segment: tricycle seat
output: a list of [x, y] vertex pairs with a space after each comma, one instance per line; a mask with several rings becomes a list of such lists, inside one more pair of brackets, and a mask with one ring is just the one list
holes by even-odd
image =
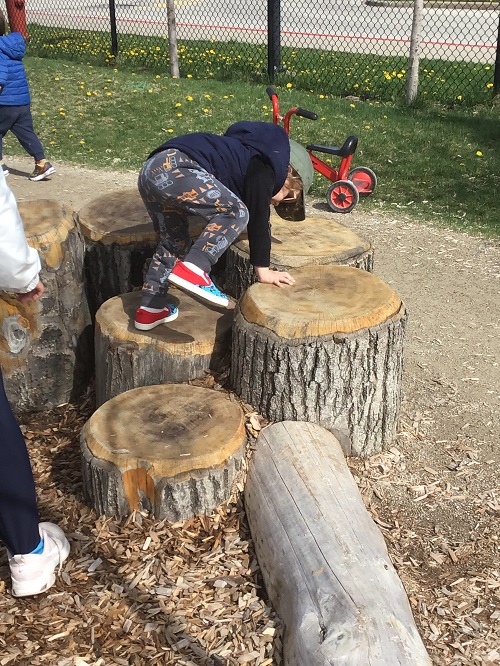
[[344, 144], [340, 147], [325, 146], [313, 144], [308, 144], [305, 148], [309, 151], [321, 152], [342, 157], [347, 157], [354, 154], [356, 150], [358, 141], [358, 136], [352, 135], [345, 140]]

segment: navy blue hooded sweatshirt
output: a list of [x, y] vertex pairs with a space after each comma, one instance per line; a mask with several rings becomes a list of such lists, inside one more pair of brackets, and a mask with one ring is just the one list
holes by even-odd
[[160, 146], [149, 155], [148, 159], [159, 152], [172, 148], [182, 151], [223, 184], [243, 201], [249, 210], [249, 220], [247, 230], [250, 248], [250, 262], [255, 266], [269, 266], [271, 249], [270, 208], [271, 197], [281, 189], [287, 177], [290, 157], [290, 143], [285, 130], [280, 126], [264, 122], [240, 121], [230, 126], [223, 136], [209, 133], [193, 133], [173, 138]]
[[175, 148], [182, 151], [244, 201], [244, 184], [250, 161], [254, 157], [258, 156], [271, 165], [274, 172], [274, 185], [272, 196], [282, 188], [287, 176], [290, 158], [290, 146], [287, 134], [281, 126], [265, 122], [240, 121], [230, 126], [223, 136], [209, 133], [192, 133], [174, 138], [164, 143], [151, 153], [149, 157], [168, 148]]

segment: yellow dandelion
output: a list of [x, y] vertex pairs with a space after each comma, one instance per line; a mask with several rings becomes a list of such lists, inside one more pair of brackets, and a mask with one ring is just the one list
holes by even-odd
[[484, 156], [483, 155], [482, 151], [478, 150], [477, 152], [476, 150], [476, 155], [480, 157]]
[[286, 84], [286, 86], [288, 89], [292, 88], [292, 82], [291, 84], [290, 82]]
[[487, 89], [491, 89], [493, 87], [493, 83], [487, 83], [486, 86]]
[[55, 81], [59, 81], [61, 79], [59, 77], [55, 77], [54, 79]]
[[175, 105], [176, 108], [180, 107], [183, 105], [179, 102], [178, 101]]
[[185, 78], [192, 78], [192, 74], [187, 74], [187, 77]]
[[356, 104], [351, 103], [350, 106], [350, 108], [356, 108], [355, 105]]
[[179, 118], [183, 116], [183, 114], [181, 113], [177, 113], [177, 117], [179, 117]]
[[186, 100], [189, 101], [193, 101], [193, 97], [189, 95], [187, 97], [186, 95]]
[[81, 145], [85, 144], [85, 140], [81, 139], [83, 140], [79, 140], [81, 141], [79, 142]]

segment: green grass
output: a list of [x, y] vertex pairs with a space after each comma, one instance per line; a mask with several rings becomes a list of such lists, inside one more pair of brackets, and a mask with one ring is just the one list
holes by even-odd
[[[355, 95], [363, 99], [398, 101], [405, 98], [407, 58], [366, 55], [314, 49], [282, 47], [281, 52], [281, 63], [286, 71], [276, 74], [276, 85], [291, 83], [295, 89], [339, 96]], [[30, 39], [29, 54], [45, 57], [60, 57], [94, 64], [136, 69], [145, 68], [154, 74], [169, 71], [168, 40], [161, 37], [145, 37], [138, 35], [119, 35], [119, 52], [116, 59], [110, 52], [110, 34], [96, 32], [44, 27], [32, 23], [29, 27]], [[269, 81], [267, 71], [267, 46], [230, 41], [226, 42], [204, 41], [180, 41], [178, 47], [180, 78], [209, 79], [223, 81], [256, 83], [265, 86]], [[419, 90], [420, 97], [448, 105], [473, 105], [491, 101], [494, 69], [491, 65], [440, 60], [422, 60]]]
[[[304, 145], [311, 142], [338, 146], [350, 133], [359, 135], [359, 145], [352, 166], [368, 166], [376, 172], [380, 185], [374, 195], [359, 202], [364, 210], [378, 209], [393, 215], [402, 212], [422, 221], [447, 225], [470, 232], [500, 236], [498, 201], [500, 186], [500, 107], [493, 104], [461, 109], [427, 105], [410, 109], [389, 103], [355, 101], [298, 91], [291, 87], [278, 88], [282, 112], [296, 105], [315, 111], [320, 118], [315, 122], [300, 118], [292, 118], [291, 136]], [[138, 169], [150, 151], [169, 137], [192, 131], [223, 132], [229, 124], [241, 119], [272, 121], [271, 106], [263, 85], [169, 78], [166, 74], [152, 74], [32, 57], [25, 60], [33, 98], [32, 107], [35, 125], [50, 159], [99, 168]], [[9, 134], [4, 142], [4, 156], [24, 154], [16, 139]], [[317, 173], [311, 194], [323, 198], [330, 183]]]

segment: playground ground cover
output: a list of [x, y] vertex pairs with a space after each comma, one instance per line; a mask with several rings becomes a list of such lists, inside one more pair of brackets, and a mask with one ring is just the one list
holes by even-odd
[[[474, 236], [414, 220], [405, 208], [385, 212], [366, 206], [367, 199], [341, 221], [372, 241], [375, 247], [375, 272], [403, 297], [410, 314], [405, 350], [404, 397], [398, 436], [390, 449], [366, 461], [348, 461], [368, 509], [384, 535], [392, 559], [407, 590], [416, 620], [434, 664], [441, 666], [471, 666], [499, 664], [499, 541], [498, 512], [500, 508], [498, 434], [500, 426], [499, 402], [500, 242], [485, 236]], [[116, 666], [163, 664], [182, 666], [268, 666], [280, 664], [281, 626], [263, 593], [242, 506], [238, 500], [212, 517], [177, 525], [157, 524], [141, 514], [120, 522], [96, 517], [82, 500], [78, 439], [81, 426], [92, 410], [92, 391], [77, 404], [22, 418], [37, 480], [42, 518], [59, 522], [71, 536], [72, 554], [58, 583], [48, 594], [28, 600], [15, 600], [4, 590], [8, 577], [4, 555], [0, 561], [0, 663], [21, 666]], [[91, 169], [57, 161], [57, 174], [49, 180], [31, 184], [26, 178], [32, 164], [27, 157], [13, 157], [9, 182], [18, 199], [55, 198], [77, 210], [103, 192], [135, 187], [136, 170]], [[308, 198], [308, 214], [340, 219], [328, 211], [322, 196]], [[258, 435], [258, 419], [247, 416], [249, 435]], [[209, 376], [206, 386], [219, 388]]]

